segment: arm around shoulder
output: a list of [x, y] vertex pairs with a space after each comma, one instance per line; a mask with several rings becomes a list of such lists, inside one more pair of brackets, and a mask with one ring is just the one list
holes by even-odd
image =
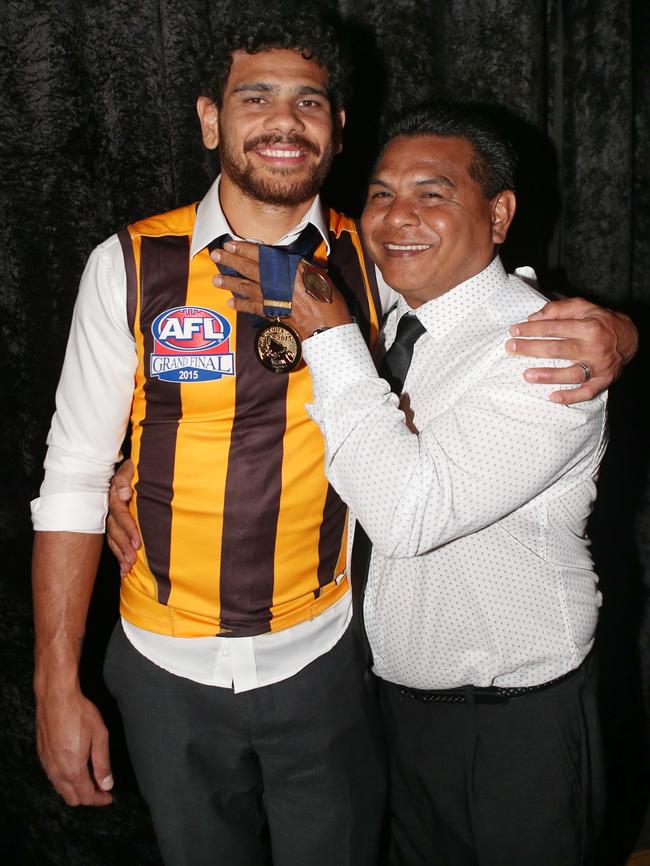
[[[638, 332], [633, 322], [626, 314], [601, 307], [581, 298], [550, 301], [541, 309], [510, 329], [511, 336], [522, 338], [508, 341], [508, 351], [525, 356], [543, 358], [567, 358], [576, 362], [572, 367], [531, 367], [525, 375], [528, 382], [540, 384], [579, 384], [578, 388], [572, 390], [554, 391], [550, 398], [555, 402], [571, 404], [589, 400], [613, 384], [625, 366], [634, 356], [638, 348]], [[586, 381], [583, 364], [588, 366], [591, 375]]]

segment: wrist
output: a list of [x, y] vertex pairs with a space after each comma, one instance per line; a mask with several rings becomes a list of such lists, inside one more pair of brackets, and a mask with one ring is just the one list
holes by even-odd
[[70, 693], [79, 690], [79, 654], [71, 649], [45, 650], [39, 651], [37, 647], [35, 654], [35, 661], [33, 683], [33, 689], [36, 697], [43, 696], [47, 693]]
[[53, 700], [64, 700], [81, 692], [77, 669], [70, 671], [61, 671], [53, 669], [40, 669], [35, 672], [33, 680], [33, 691], [37, 703], [44, 703]]
[[321, 326], [312, 331], [305, 339], [308, 339], [326, 331], [330, 330], [334, 328], [339, 327], [346, 324], [355, 324], [356, 322], [355, 317], [350, 317], [349, 321], [345, 322], [339, 322], [335, 324]]

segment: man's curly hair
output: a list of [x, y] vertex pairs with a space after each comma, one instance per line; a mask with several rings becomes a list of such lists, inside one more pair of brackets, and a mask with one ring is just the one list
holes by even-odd
[[215, 32], [202, 65], [202, 94], [213, 99], [217, 105], [221, 105], [232, 61], [232, 53], [239, 49], [252, 54], [271, 49], [292, 49], [300, 51], [305, 59], [312, 59], [328, 71], [328, 93], [332, 109], [337, 111], [343, 108], [347, 93], [349, 74], [348, 53], [346, 47], [345, 33], [338, 13], [330, 7], [284, 0], [276, 5], [267, 0], [262, 2], [233, 3], [230, 14], [224, 9], [213, 28]]

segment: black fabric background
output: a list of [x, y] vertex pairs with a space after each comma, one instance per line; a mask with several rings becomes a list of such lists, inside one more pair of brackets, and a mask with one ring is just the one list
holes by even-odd
[[[0, 856], [5, 864], [158, 864], [147, 815], [129, 768], [115, 711], [99, 677], [99, 660], [116, 614], [118, 574], [108, 556], [104, 559], [93, 603], [83, 669], [85, 687], [99, 702], [111, 725], [116, 782], [116, 805], [104, 810], [68, 809], [51, 791], [34, 755], [31, 688], [32, 632], [28, 567], [30, 539], [28, 500], [37, 494], [54, 392], [79, 277], [91, 248], [128, 221], [199, 198], [216, 170], [201, 148], [194, 109], [197, 55], [232, 3], [203, 0], [51, 0], [2, 1], [0, 7], [0, 219], [2, 231], [0, 274], [1, 375], [4, 416], [0, 441], [2, 572], [0, 602], [2, 662], [0, 752]], [[650, 6], [643, 0], [345, 0], [340, 7], [351, 16], [360, 67], [343, 154], [326, 189], [330, 202], [358, 213], [382, 100], [394, 108], [435, 93], [499, 104], [522, 152], [519, 216], [505, 255], [509, 264], [535, 264], [548, 288], [578, 292], [631, 312], [643, 333], [648, 327], [650, 252], [650, 73], [647, 47], [650, 34]], [[603, 863], [620, 863], [634, 842], [646, 796], [645, 748], [648, 734], [641, 699], [649, 684], [650, 486], [648, 482], [647, 355], [644, 349], [611, 394], [612, 444], [603, 469], [599, 504], [592, 522], [594, 549], [605, 598], [600, 633], [603, 674], [603, 701], [612, 791], [608, 839], [603, 845]]]

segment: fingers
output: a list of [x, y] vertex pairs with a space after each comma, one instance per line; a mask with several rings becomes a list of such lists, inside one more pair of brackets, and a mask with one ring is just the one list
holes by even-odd
[[509, 331], [512, 337], [570, 339], [576, 342], [581, 341], [589, 343], [605, 343], [605, 337], [609, 330], [599, 319], [589, 318], [587, 319], [547, 319], [524, 322], [513, 325]]
[[120, 468], [112, 480], [109, 492], [109, 514], [106, 522], [107, 542], [110, 549], [117, 559], [119, 564], [121, 577], [127, 574], [136, 560], [136, 552], [141, 546], [141, 539], [135, 522], [129, 510], [128, 502], [132, 499], [133, 491], [131, 484], [134, 472], [134, 466], [132, 461], [128, 460]]
[[262, 304], [262, 294], [260, 284], [250, 281], [237, 276], [220, 275], [213, 276], [212, 282], [218, 288], [231, 292], [235, 297], [249, 299]]
[[[51, 783], [68, 805], [106, 806], [113, 801], [109, 789], [113, 786], [108, 753], [108, 733], [95, 706], [83, 697], [69, 702], [57, 702], [44, 710], [39, 710], [37, 718], [37, 747], [40, 760]], [[95, 757], [97, 761], [97, 775], [91, 774], [90, 765], [94, 766]]]
[[260, 278], [259, 274], [258, 253], [257, 245], [244, 242], [227, 242], [222, 250], [216, 249], [211, 252], [210, 256], [215, 263], [224, 265], [236, 271], [242, 276], [249, 280], [259, 283]]
[[[542, 310], [530, 316], [528, 322], [514, 324], [510, 330], [511, 337], [527, 339], [510, 340], [507, 346], [509, 351], [522, 355], [544, 357], [562, 357], [587, 363], [592, 370], [596, 379], [602, 378], [602, 387], [608, 387], [620, 374], [623, 367], [634, 355], [638, 347], [638, 331], [628, 316], [598, 306], [580, 298], [549, 302]], [[564, 345], [552, 345], [553, 339], [544, 341], [544, 337], [563, 341]]]
[[318, 300], [307, 292], [302, 277], [305, 266], [302, 262], [297, 271], [292, 301], [292, 318], [288, 321], [297, 331], [302, 339], [306, 339], [318, 329], [329, 328], [348, 323], [352, 321], [349, 309], [339, 290], [330, 279], [328, 284], [332, 294], [329, 303]]
[[590, 315], [593, 311], [602, 309], [591, 302], [579, 297], [549, 301], [538, 311], [529, 316], [527, 320], [556, 319], [579, 319]]
[[87, 767], [76, 775], [68, 778], [55, 780], [48, 775], [51, 783], [55, 789], [63, 798], [68, 806], [94, 806], [98, 807], [110, 805], [113, 799], [110, 793], [97, 789]]
[[[131, 546], [136, 550], [141, 547], [141, 539], [137, 527], [126, 503], [118, 498], [115, 494], [109, 492], [109, 507], [110, 511], [109, 518], [111, 525], [117, 528], [121, 532], [126, 535]], [[112, 538], [114, 534], [110, 531]]]
[[109, 548], [118, 561], [121, 576], [123, 577], [129, 572], [136, 561], [136, 549], [130, 537], [119, 525], [113, 517], [109, 514], [106, 523], [106, 540]]
[[263, 302], [255, 300], [249, 300], [248, 297], [243, 297], [235, 296], [227, 301], [227, 305], [239, 312], [250, 313], [263, 318], [265, 317]]
[[132, 481], [134, 473], [134, 462], [129, 458], [121, 464], [113, 478], [111, 484], [111, 489], [115, 488], [119, 495], [119, 497], [125, 501], [129, 501], [132, 494]]
[[506, 350], [510, 353], [528, 357], [572, 360], [583, 359], [587, 353], [591, 355], [591, 348], [580, 340], [572, 339], [519, 339], [506, 341]]
[[581, 385], [585, 384], [585, 372], [582, 366], [577, 364], [565, 367], [536, 367], [525, 370], [523, 375], [526, 381], [536, 384], [559, 384], [557, 385], [577, 384]]
[[593, 379], [578, 388], [572, 389], [566, 389], [552, 392], [549, 396], [549, 400], [553, 402], [566, 405], [570, 405], [591, 400], [604, 390], [606, 386]]
[[[219, 273], [212, 278], [213, 284], [217, 287], [231, 292], [235, 297], [250, 300], [261, 304], [263, 300], [259, 282], [258, 245], [244, 242], [227, 242], [222, 250], [213, 250], [210, 255], [213, 260], [237, 271], [237, 275], [230, 275]], [[234, 308], [244, 312], [253, 312], [253, 310], [228, 304]]]
[[549, 396], [550, 401], [566, 405], [570, 405], [590, 400], [606, 388], [608, 383], [601, 379], [592, 377], [585, 382], [585, 371], [579, 363], [567, 367], [531, 368], [524, 371], [523, 375], [526, 381], [534, 384], [577, 385], [581, 387], [554, 391]]
[[[588, 322], [571, 321], [573, 322], [533, 323], [539, 325], [552, 325], [557, 331], [557, 326], [571, 325], [586, 326], [586, 333], [590, 334], [590, 339], [520, 339], [507, 341], [506, 349], [509, 353], [527, 357], [572, 360], [588, 365], [592, 374], [591, 382], [598, 381], [600, 386], [593, 393], [598, 393], [609, 386], [621, 372], [622, 360], [613, 343], [606, 340], [601, 341], [601, 332], [592, 328]], [[553, 378], [534, 378], [531, 371], [525, 377], [527, 381], [559, 383], [584, 383], [584, 370], [578, 363], [566, 368], [547, 368], [554, 371]], [[566, 379], [566, 375], [574, 375], [575, 378]], [[567, 374], [565, 370], [572, 370], [574, 374]], [[552, 375], [546, 372], [545, 376]]]
[[99, 791], [105, 792], [109, 792], [113, 787], [114, 782], [111, 769], [109, 751], [109, 738], [108, 731], [102, 723], [93, 733], [90, 761], [92, 769], [94, 781]]

